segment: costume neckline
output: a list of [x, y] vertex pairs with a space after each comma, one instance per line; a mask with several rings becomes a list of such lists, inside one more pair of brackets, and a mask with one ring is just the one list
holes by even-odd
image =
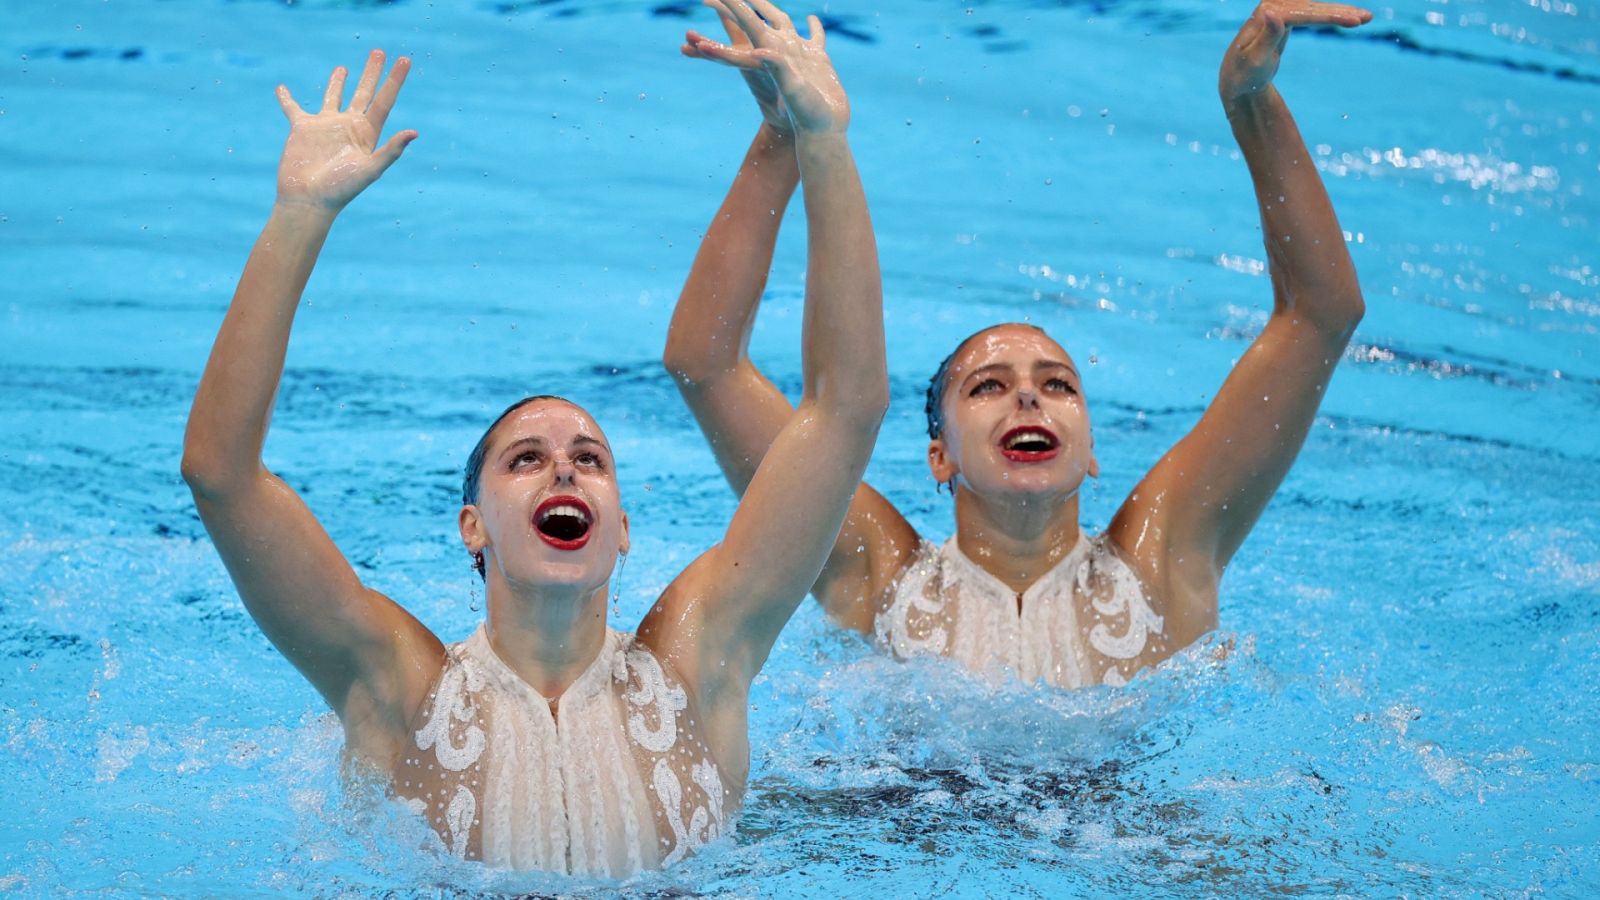
[[489, 639], [485, 620], [465, 642], [466, 650], [488, 669], [500, 684], [515, 693], [524, 694], [530, 701], [536, 699], [542, 702], [547, 709], [553, 704], [565, 704], [568, 700], [585, 698], [597, 692], [611, 676], [612, 664], [620, 642], [618, 633], [610, 627], [606, 628], [600, 651], [579, 676], [560, 694], [554, 697], [547, 697], [527, 682], [498, 653]]
[[[941, 554], [947, 560], [953, 562], [989, 589], [1007, 597], [1016, 597], [1020, 594], [965, 554], [960, 548], [957, 535], [952, 534], [943, 547]], [[1088, 547], [1089, 539], [1084, 529], [1080, 526], [1075, 544], [1057, 563], [1033, 581], [1020, 595], [1025, 601], [1035, 594], [1042, 588], [1054, 582], [1059, 574], [1070, 571], [1081, 561]]]

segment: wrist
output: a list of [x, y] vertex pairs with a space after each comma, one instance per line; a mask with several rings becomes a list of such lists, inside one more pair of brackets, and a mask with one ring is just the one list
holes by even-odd
[[270, 217], [274, 221], [294, 227], [319, 228], [325, 229], [331, 226], [340, 209], [307, 199], [278, 197], [275, 201]]
[[1230, 122], [1244, 122], [1259, 116], [1270, 109], [1278, 95], [1274, 86], [1269, 84], [1258, 90], [1248, 90], [1223, 94], [1221, 98], [1224, 110]]
[[762, 149], [787, 152], [791, 151], [795, 140], [794, 131], [786, 124], [781, 127], [769, 121], [764, 120], [757, 133], [757, 143]]

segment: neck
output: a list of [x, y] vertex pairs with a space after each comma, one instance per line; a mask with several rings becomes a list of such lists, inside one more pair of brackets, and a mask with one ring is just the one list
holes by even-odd
[[1080, 529], [1078, 523], [1079, 501], [1075, 492], [1067, 497], [1032, 497], [982, 498], [961, 484], [956, 491], [956, 530], [958, 547], [968, 558], [1020, 595], [1065, 557], [1077, 543]]
[[488, 638], [497, 655], [531, 687], [554, 704], [600, 654], [606, 635], [605, 608], [608, 582], [590, 591], [570, 588], [520, 587], [506, 583], [492, 569], [488, 590]]

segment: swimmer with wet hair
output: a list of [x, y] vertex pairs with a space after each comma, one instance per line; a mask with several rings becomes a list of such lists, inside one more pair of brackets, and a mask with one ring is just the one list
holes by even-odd
[[[980, 673], [1068, 687], [1123, 683], [1216, 628], [1219, 580], [1290, 467], [1310, 428], [1323, 393], [1365, 309], [1361, 291], [1329, 198], [1284, 100], [1272, 84], [1290, 31], [1299, 26], [1359, 27], [1372, 15], [1356, 7], [1299, 0], [1266, 0], [1249, 17], [1223, 57], [1219, 97], [1252, 176], [1264, 233], [1274, 296], [1272, 315], [1195, 426], [1138, 482], [1103, 534], [1087, 537], [1079, 526], [1079, 490], [1098, 470], [1081, 372], [1064, 348], [1035, 325], [999, 324], [964, 339], [938, 368], [927, 393], [928, 464], [935, 480], [954, 494], [956, 534], [941, 546], [921, 537], [889, 500], [863, 483], [813, 592], [833, 621], [870, 637], [898, 656], [941, 653]], [[748, 358], [747, 348], [780, 223], [797, 178], [796, 137], [786, 126], [785, 97], [760, 71], [742, 69], [764, 120], [693, 265], [673, 317], [664, 359], [735, 491], [747, 490], [773, 439], [791, 414], [788, 401]], [[725, 19], [731, 44], [689, 31], [683, 54], [720, 62], [742, 48], [740, 31]]]
[[630, 541], [611, 446], [589, 412], [558, 397], [528, 398], [505, 411], [474, 450], [464, 480], [459, 535], [486, 585], [487, 620], [469, 639], [449, 646], [398, 604], [364, 584], [296, 492], [262, 464], [261, 454], [295, 311], [320, 249], [339, 211], [399, 159], [414, 130], [377, 142], [411, 64], [401, 57], [383, 80], [384, 55], [373, 51], [348, 106], [341, 105], [346, 72], [335, 68], [319, 112], [308, 113], [277, 89], [292, 128], [280, 163], [277, 201], [243, 273], [196, 394], [185, 442], [182, 474], [246, 607], [270, 640], [315, 686], [343, 723], [348, 755], [387, 777], [394, 794], [426, 818], [451, 853], [501, 866], [613, 877], [676, 862], [725, 832], [743, 797], [749, 765], [747, 690], [829, 555], [888, 404], [878, 263], [867, 206], [846, 134], [850, 107], [825, 50], [822, 26], [813, 18], [806, 38], [767, 0], [713, 0], [745, 42], [726, 62], [764, 74], [782, 99], [789, 145], [811, 222], [802, 401], [773, 433], [723, 539], [672, 580], [633, 635], [611, 631], [606, 624], [609, 579]]

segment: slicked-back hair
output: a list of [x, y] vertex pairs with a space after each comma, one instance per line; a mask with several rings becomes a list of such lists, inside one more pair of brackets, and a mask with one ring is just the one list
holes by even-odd
[[1000, 327], [1017, 326], [1029, 328], [1049, 338], [1049, 334], [1041, 328], [1028, 323], [1010, 322], [988, 326], [970, 335], [959, 343], [953, 351], [941, 362], [929, 383], [926, 394], [925, 409], [928, 433], [931, 440], [940, 438], [945, 424], [945, 419], [942, 403], [949, 386], [949, 372], [954, 361], [971, 341], [980, 336]]
[[500, 423], [517, 410], [533, 402], [548, 400], [553, 400], [576, 406], [570, 400], [556, 395], [536, 395], [523, 398], [505, 409], [491, 424], [478, 441], [469, 455], [464, 474], [462, 493], [462, 505], [474, 505], [478, 499], [482, 472], [489, 447], [491, 437]]

